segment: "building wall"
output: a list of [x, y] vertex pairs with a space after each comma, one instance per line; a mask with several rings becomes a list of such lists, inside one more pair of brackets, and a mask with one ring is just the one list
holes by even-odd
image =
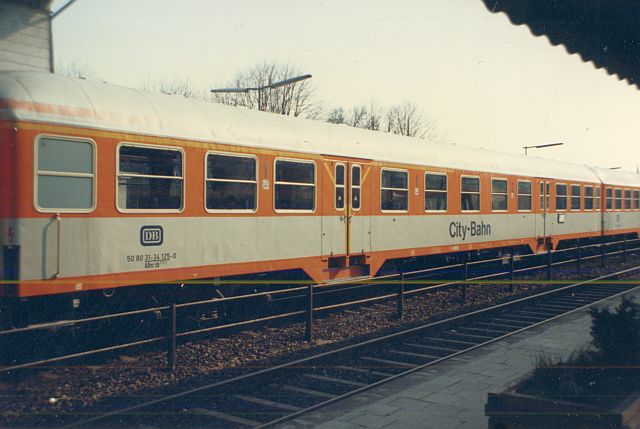
[[36, 9], [18, 4], [7, 0], [0, 0], [0, 70], [29, 70], [52, 71], [51, 28], [51, 21], [49, 17], [49, 12], [45, 9]]

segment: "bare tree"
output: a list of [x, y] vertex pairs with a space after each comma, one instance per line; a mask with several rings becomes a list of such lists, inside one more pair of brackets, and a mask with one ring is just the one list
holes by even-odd
[[363, 104], [355, 105], [350, 108], [348, 113], [341, 107], [336, 107], [329, 111], [327, 118], [327, 122], [339, 124], [345, 124], [354, 127], [375, 130], [379, 130], [381, 121], [381, 108], [372, 100], [368, 105]]
[[329, 113], [327, 117], [327, 122], [328, 122], [336, 124], [344, 124], [346, 123], [346, 119], [344, 111], [345, 110], [341, 107], [336, 107], [329, 111]]
[[205, 99], [205, 92], [194, 87], [189, 79], [178, 80], [147, 79], [142, 85], [142, 89], [149, 91], [173, 95], [181, 95], [185, 97], [201, 100]]
[[[315, 96], [315, 89], [308, 80], [304, 80], [272, 89], [257, 90], [238, 93], [212, 93], [211, 99], [217, 102], [230, 105], [247, 107], [253, 109], [286, 115], [310, 118], [317, 118], [321, 111], [320, 105]], [[245, 71], [239, 72], [233, 82], [225, 86], [233, 88], [258, 88], [303, 74], [299, 68], [289, 64], [283, 64], [272, 62], [262, 62]]]
[[64, 76], [89, 80], [99, 80], [96, 76], [94, 72], [88, 67], [86, 63], [82, 62], [73, 61], [68, 63], [60, 63], [56, 64], [55, 70], [56, 74]]
[[411, 102], [404, 102], [404, 103], [392, 106], [386, 111], [386, 131], [396, 134], [430, 140], [436, 140], [438, 132], [435, 121], [425, 116], [416, 104]]

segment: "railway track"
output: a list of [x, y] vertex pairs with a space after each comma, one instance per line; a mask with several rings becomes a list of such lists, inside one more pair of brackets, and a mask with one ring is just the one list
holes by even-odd
[[640, 269], [640, 266], [562, 287], [557, 289], [400, 332], [380, 338], [200, 387], [71, 423], [68, 427], [143, 427], [148, 428], [183, 427], [250, 428], [269, 427], [405, 375], [486, 345], [639, 287], [637, 281], [617, 282], [613, 279]]

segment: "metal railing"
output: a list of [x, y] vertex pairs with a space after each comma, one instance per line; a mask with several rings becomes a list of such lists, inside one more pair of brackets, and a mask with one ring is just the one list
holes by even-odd
[[[148, 314], [166, 314], [166, 334], [120, 344], [39, 360], [0, 367], [2, 373], [113, 351], [166, 342], [168, 367], [174, 370], [177, 363], [177, 340], [202, 334], [222, 331], [269, 322], [304, 319], [305, 323], [305, 337], [308, 342], [313, 340], [314, 317], [319, 314], [361, 305], [397, 300], [397, 317], [402, 318], [404, 314], [404, 302], [406, 297], [454, 288], [460, 288], [460, 304], [465, 305], [467, 288], [471, 285], [504, 285], [512, 291], [515, 284], [524, 282], [513, 278], [517, 275], [546, 268], [547, 283], [563, 283], [551, 281], [553, 267], [575, 263], [577, 273], [581, 273], [583, 261], [600, 258], [603, 268], [607, 258], [619, 254], [626, 262], [628, 254], [640, 251], [640, 239], [591, 244], [535, 254], [517, 255], [512, 250], [508, 255], [496, 258], [469, 261], [368, 279], [349, 280], [341, 283], [321, 284], [308, 284], [280, 290], [254, 293], [248, 295], [175, 304], [67, 321], [47, 323], [4, 331], [0, 331], [0, 341], [10, 336], [71, 325], [75, 326]], [[198, 306], [219, 306], [226, 303], [241, 303], [246, 300], [296, 293], [304, 293], [304, 309], [292, 311], [181, 332], [177, 331], [178, 311]], [[394, 286], [397, 290], [390, 292], [383, 290], [380, 295], [316, 307], [314, 303], [315, 298], [330, 288], [329, 293], [339, 291], [346, 285], [358, 285], [369, 288], [383, 287], [387, 289]], [[471, 268], [487, 264], [494, 264], [501, 261], [509, 270], [470, 276]], [[462, 270], [460, 278], [453, 280], [424, 280], [440, 271]], [[520, 268], [515, 267], [517, 263], [546, 256], [546, 262]], [[575, 252], [577, 257], [558, 260], [555, 256]], [[506, 281], [487, 281], [506, 276]], [[584, 255], [591, 250], [592, 255]]]

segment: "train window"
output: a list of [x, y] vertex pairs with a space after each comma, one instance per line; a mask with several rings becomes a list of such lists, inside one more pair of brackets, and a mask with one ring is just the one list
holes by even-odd
[[573, 211], [580, 210], [581, 206], [581, 189], [580, 185], [571, 185], [571, 210]]
[[311, 211], [315, 210], [315, 164], [311, 161], [296, 161], [279, 159], [275, 161], [275, 179], [274, 183], [275, 193], [275, 209], [285, 211]]
[[37, 141], [36, 170], [37, 170], [35, 187], [36, 201], [37, 208], [42, 211], [70, 211], [74, 212], [83, 211], [91, 211], [95, 206], [95, 150], [93, 141], [50, 137], [40, 137]]
[[425, 173], [425, 211], [437, 211], [442, 212], [447, 210], [447, 175], [443, 173]]
[[624, 191], [624, 208], [627, 209], [631, 209], [631, 190], [627, 190], [629, 189], [625, 190]]
[[556, 202], [556, 210], [561, 211], [565, 211], [567, 208], [567, 184], [556, 184], [555, 186], [556, 198], [555, 196]]
[[600, 210], [601, 206], [601, 189], [600, 187], [596, 187], [595, 190], [595, 208], [596, 210]]
[[355, 210], [359, 210], [361, 206], [361, 169], [360, 165], [352, 165], [351, 170], [351, 209]]
[[616, 210], [618, 210], [622, 209], [622, 190], [618, 188], [617, 187], [614, 191], [614, 206]]
[[640, 191], [636, 190], [634, 190], [633, 193], [633, 208], [637, 210], [638, 209], [640, 208]]
[[591, 186], [585, 186], [584, 189], [584, 209], [587, 210], [593, 210], [594, 206], [594, 188]]
[[178, 149], [163, 147], [137, 146], [126, 144], [121, 144], [118, 150], [118, 163], [117, 192], [118, 208], [128, 210], [165, 210], [178, 211], [183, 208], [184, 187], [183, 166], [183, 152]]
[[381, 211], [408, 211], [408, 171], [397, 170], [382, 169], [381, 174]]
[[508, 190], [507, 179], [491, 179], [491, 191], [492, 211], [506, 211], [508, 208]]
[[335, 208], [338, 210], [343, 210], [345, 206], [345, 165], [341, 164], [335, 164], [335, 192], [334, 196], [335, 204]]
[[606, 198], [605, 196], [606, 202], [606, 209], [609, 210], [613, 209], [612, 196], [612, 188], [606, 188]]
[[531, 211], [532, 205], [532, 187], [530, 181], [522, 181], [518, 180], [518, 211]]
[[461, 177], [461, 211], [480, 211], [480, 179], [477, 177]]
[[255, 157], [249, 156], [241, 156], [229, 154], [208, 153], [206, 159], [206, 206], [207, 210], [242, 211], [255, 212], [257, 205], [257, 162]]

